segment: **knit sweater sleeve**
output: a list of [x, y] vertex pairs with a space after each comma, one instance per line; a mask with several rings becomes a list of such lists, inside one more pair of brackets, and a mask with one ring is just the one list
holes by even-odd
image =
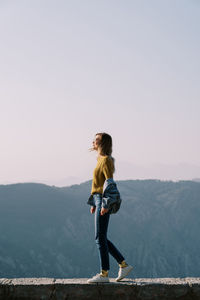
[[104, 162], [103, 165], [103, 173], [105, 177], [105, 179], [112, 178], [113, 178], [113, 162], [111, 158], [107, 157]]

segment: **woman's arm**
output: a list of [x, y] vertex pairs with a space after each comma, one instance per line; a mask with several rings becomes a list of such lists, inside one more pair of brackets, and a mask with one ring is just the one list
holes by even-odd
[[[107, 157], [104, 162], [103, 167], [103, 173], [105, 177], [105, 179], [112, 178], [113, 178], [113, 162], [111, 158]], [[101, 210], [101, 215], [102, 215], [108, 212], [110, 210], [107, 208], [102, 207]]]
[[102, 167], [103, 173], [105, 177], [105, 179], [112, 178], [113, 178], [113, 162], [111, 158], [107, 157], [106, 158], [104, 162]]

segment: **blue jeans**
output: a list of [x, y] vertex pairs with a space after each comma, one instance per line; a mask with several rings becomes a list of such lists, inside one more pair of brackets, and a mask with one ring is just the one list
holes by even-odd
[[109, 260], [109, 253], [115, 258], [118, 263], [120, 263], [125, 259], [115, 246], [113, 244], [110, 240], [107, 239], [107, 232], [110, 215], [109, 211], [103, 215], [100, 214], [101, 210], [102, 198], [102, 194], [98, 193], [95, 194], [93, 194], [94, 204], [95, 207], [96, 205], [95, 216], [95, 239], [97, 247], [99, 251], [99, 257], [100, 261], [101, 269], [105, 270], [109, 270], [110, 269]]

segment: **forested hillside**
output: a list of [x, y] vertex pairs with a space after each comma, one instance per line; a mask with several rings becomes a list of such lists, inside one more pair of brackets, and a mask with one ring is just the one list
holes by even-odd
[[[89, 213], [90, 206], [86, 203], [90, 194], [91, 180], [78, 185], [61, 188], [33, 183], [5, 185], [0, 185], [0, 277], [52, 277], [59, 278], [82, 277], [89, 277], [99, 272], [99, 261], [94, 236], [94, 216]], [[200, 241], [199, 237], [200, 219], [200, 182], [182, 181], [177, 182], [153, 180], [125, 180], [116, 182], [122, 198], [122, 204], [119, 212], [115, 215], [111, 215], [108, 233], [108, 237], [119, 249], [123, 254], [128, 262], [135, 267], [130, 277], [173, 277], [200, 276]], [[116, 277], [118, 270], [118, 265], [110, 255], [111, 268], [109, 273], [111, 277]]]

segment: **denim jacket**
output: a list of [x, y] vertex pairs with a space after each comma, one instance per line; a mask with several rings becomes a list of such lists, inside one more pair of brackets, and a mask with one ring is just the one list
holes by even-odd
[[[122, 200], [118, 189], [116, 183], [113, 179], [114, 178], [107, 178], [109, 179], [105, 180], [104, 185], [102, 197], [102, 207], [109, 209], [109, 213], [111, 214], [115, 213], [119, 210]], [[92, 205], [90, 206], [95, 206], [93, 200], [93, 195], [91, 194], [87, 202], [87, 204]]]

